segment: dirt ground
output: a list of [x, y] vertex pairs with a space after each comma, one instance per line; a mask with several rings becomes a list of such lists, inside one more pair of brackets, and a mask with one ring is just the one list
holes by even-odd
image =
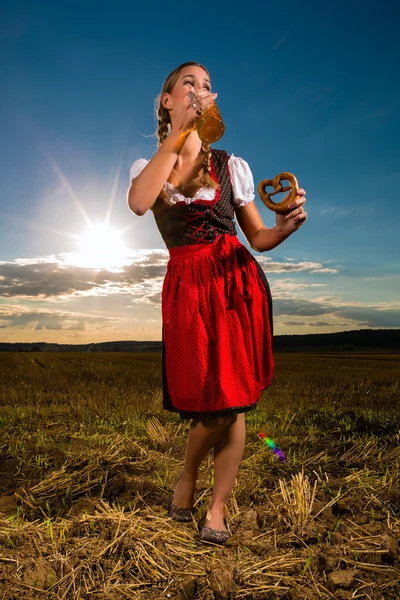
[[[18, 379], [23, 394], [31, 394], [41, 386], [39, 402], [1, 403], [0, 424], [0, 600], [19, 600], [36, 598], [63, 599], [158, 599], [162, 598], [211, 600], [281, 598], [289, 600], [346, 599], [396, 600], [400, 599], [400, 440], [399, 419], [382, 404], [393, 405], [388, 389], [371, 369], [377, 364], [371, 359], [358, 368], [365, 374], [358, 379], [342, 380], [342, 393], [355, 394], [358, 380], [362, 394], [380, 392], [383, 399], [379, 409], [361, 406], [346, 407], [344, 403], [329, 407], [329, 399], [337, 392], [328, 381], [323, 391], [316, 376], [308, 393], [326, 397], [324, 405], [288, 403], [284, 409], [270, 407], [267, 397], [247, 420], [246, 448], [237, 479], [226, 509], [231, 536], [224, 546], [202, 543], [197, 539], [212, 492], [213, 464], [210, 454], [201, 466], [196, 493], [195, 516], [191, 523], [177, 523], [168, 516], [168, 505], [182, 467], [188, 424], [159, 409], [159, 392], [150, 386], [152, 370], [143, 367], [139, 384], [142, 391], [149, 388], [147, 402], [134, 417], [127, 413], [121, 386], [117, 400], [107, 395], [103, 406], [80, 398], [79, 410], [70, 402], [45, 401], [61, 381], [53, 375], [53, 384], [39, 376], [28, 391], [28, 379]], [[259, 430], [269, 431], [288, 459], [283, 462], [257, 437]], [[72, 365], [67, 356], [65, 377], [70, 381], [70, 395], [76, 399], [80, 394], [79, 381], [71, 381], [71, 374], [78, 364], [90, 374], [89, 366], [83, 362]], [[113, 369], [128, 367], [122, 357], [114, 358]], [[53, 359], [45, 357], [41, 371], [48, 369]], [[283, 395], [286, 387], [282, 384], [274, 393]], [[315, 361], [307, 364], [315, 372]], [[399, 379], [391, 379], [394, 390]], [[95, 358], [92, 369], [99, 368]], [[12, 368], [7, 373], [12, 382]], [[116, 387], [122, 379], [115, 377]]]

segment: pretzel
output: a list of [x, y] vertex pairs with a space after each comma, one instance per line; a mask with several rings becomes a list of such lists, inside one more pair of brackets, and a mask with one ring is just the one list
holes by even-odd
[[[292, 174], [288, 172], [284, 172], [277, 175], [274, 179], [262, 180], [258, 186], [258, 192], [262, 201], [269, 209], [281, 214], [285, 214], [292, 210], [288, 207], [297, 196], [298, 184], [296, 177]], [[275, 202], [271, 200], [271, 196], [281, 192], [284, 192], [292, 190], [287, 199], [280, 202]], [[288, 181], [291, 185], [283, 187], [280, 182], [283, 180]], [[267, 186], [272, 186], [275, 191], [269, 193], [265, 190]]]

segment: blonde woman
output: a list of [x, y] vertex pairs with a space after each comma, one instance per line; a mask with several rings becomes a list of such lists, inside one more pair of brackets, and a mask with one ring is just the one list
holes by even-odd
[[[158, 150], [150, 160], [137, 159], [130, 168], [131, 183], [128, 194], [128, 206], [137, 215], [143, 215], [150, 209], [170, 255], [162, 291], [162, 348], [163, 408], [178, 413], [182, 419], [191, 419], [183, 468], [169, 507], [169, 514], [177, 521], [192, 520], [196, 482], [200, 465], [209, 451], [213, 449], [214, 465], [214, 489], [199, 539], [222, 544], [230, 537], [224, 508], [235, 481], [245, 446], [245, 413], [256, 408], [261, 392], [271, 384], [274, 367], [272, 348], [272, 301], [267, 279], [256, 259], [238, 239], [235, 218], [251, 248], [259, 252], [268, 251], [281, 243], [305, 222], [307, 215], [304, 209], [305, 191], [300, 189], [288, 215], [276, 215], [276, 227], [266, 228], [254, 203], [254, 183], [249, 165], [241, 158], [203, 145], [195, 127], [198, 114], [211, 106], [217, 95], [212, 93], [209, 71], [199, 63], [187, 62], [177, 67], [165, 80], [158, 102]], [[194, 93], [197, 104], [194, 108], [188, 96], [189, 91]]]

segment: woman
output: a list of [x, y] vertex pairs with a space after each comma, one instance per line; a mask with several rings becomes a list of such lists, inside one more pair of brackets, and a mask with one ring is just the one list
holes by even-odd
[[[188, 62], [176, 68], [165, 80], [158, 102], [158, 150], [150, 161], [139, 159], [131, 166], [131, 184], [128, 194], [128, 206], [138, 216], [151, 210], [170, 255], [162, 293], [163, 351], [163, 408], [178, 412], [183, 419], [191, 419], [184, 465], [170, 505], [170, 515], [177, 521], [191, 520], [197, 475], [201, 463], [210, 450], [214, 450], [214, 489], [204, 525], [200, 533], [200, 540], [222, 543], [229, 537], [224, 508], [235, 481], [245, 446], [245, 412], [255, 408], [262, 390], [270, 386], [274, 365], [272, 351], [272, 304], [268, 282], [259, 264], [245, 246], [239, 242], [234, 221], [235, 217], [251, 248], [259, 252], [270, 250], [282, 242], [305, 222], [307, 215], [304, 209], [305, 191], [300, 188], [288, 215], [276, 215], [276, 227], [266, 228], [254, 203], [254, 182], [249, 166], [244, 160], [203, 144], [195, 127], [197, 116], [211, 106], [217, 95], [211, 92], [210, 74], [200, 63]], [[189, 91], [194, 93], [197, 105], [193, 106], [188, 97]]]

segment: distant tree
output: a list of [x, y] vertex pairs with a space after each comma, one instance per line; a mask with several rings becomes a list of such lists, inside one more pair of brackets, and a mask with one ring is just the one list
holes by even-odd
[[30, 352], [42, 352], [42, 349], [40, 347], [36, 346], [35, 346], [31, 348]]
[[354, 351], [354, 346], [347, 344], [342, 344], [340, 347], [340, 351]]

